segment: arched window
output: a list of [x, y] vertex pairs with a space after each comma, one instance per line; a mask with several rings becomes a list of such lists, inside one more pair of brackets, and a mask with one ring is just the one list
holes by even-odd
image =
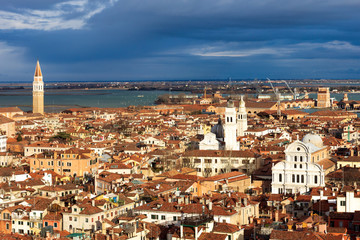
[[318, 182], [318, 176], [314, 176], [314, 183], [317, 184]]
[[297, 156], [295, 156], [294, 159], [295, 163], [297, 160]]
[[279, 182], [282, 182], [282, 174], [279, 174]]
[[300, 156], [300, 162], [304, 161], [303, 160], [303, 156]]
[[301, 175], [301, 183], [304, 183], [304, 175]]

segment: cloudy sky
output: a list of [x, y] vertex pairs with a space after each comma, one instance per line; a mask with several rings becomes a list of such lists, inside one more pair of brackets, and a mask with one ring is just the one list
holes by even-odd
[[45, 81], [107, 80], [198, 79], [225, 79], [229, 77], [234, 79], [273, 78], [360, 78], [360, 25], [360, 0], [207, 0], [52, 0], [0, 0], [0, 81], [32, 81], [36, 59], [40, 59]]

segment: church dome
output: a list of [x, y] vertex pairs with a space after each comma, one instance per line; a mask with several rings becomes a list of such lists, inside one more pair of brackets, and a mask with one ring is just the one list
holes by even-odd
[[222, 123], [221, 118], [218, 119], [218, 124], [214, 125], [211, 129], [211, 132], [215, 134], [217, 139], [221, 138], [222, 140], [224, 137], [224, 129]]
[[234, 108], [234, 102], [232, 100], [228, 100], [227, 104], [227, 108]]
[[323, 146], [323, 142], [320, 136], [315, 134], [309, 133], [305, 135], [302, 140], [303, 143], [311, 143], [317, 147], [320, 148], [324, 147]]

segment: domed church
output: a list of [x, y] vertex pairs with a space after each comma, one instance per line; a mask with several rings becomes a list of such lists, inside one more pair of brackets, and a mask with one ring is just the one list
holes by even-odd
[[244, 100], [242, 95], [241, 98], [238, 111], [236, 111], [234, 104], [231, 100], [227, 102], [227, 106], [225, 109], [225, 125], [222, 124], [221, 118], [219, 118], [218, 123], [211, 128], [211, 132], [205, 134], [204, 139], [200, 142], [199, 147], [200, 150], [240, 150], [240, 145], [236, 138], [239, 136], [244, 136], [244, 133], [247, 129], [247, 114]]
[[301, 141], [297, 140], [286, 147], [285, 152], [285, 160], [277, 163], [272, 166], [272, 194], [282, 194], [303, 193], [308, 192], [310, 188], [316, 187], [325, 186], [324, 178], [325, 174], [325, 170], [323, 168], [318, 162], [329, 157], [329, 148], [323, 145], [323, 142], [320, 136], [315, 134], [310, 133], [305, 135]]

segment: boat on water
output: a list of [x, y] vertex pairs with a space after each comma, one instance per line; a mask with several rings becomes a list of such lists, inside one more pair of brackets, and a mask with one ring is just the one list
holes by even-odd
[[136, 97], [144, 97], [144, 95], [139, 95]]

